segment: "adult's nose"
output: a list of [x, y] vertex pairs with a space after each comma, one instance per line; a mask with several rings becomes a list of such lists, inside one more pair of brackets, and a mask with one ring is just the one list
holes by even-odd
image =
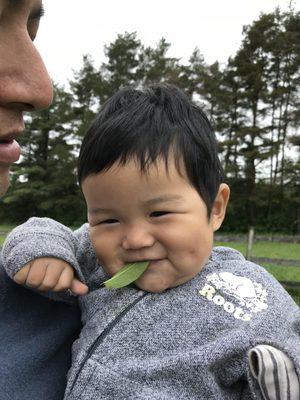
[[0, 106], [12, 109], [17, 109], [31, 111], [37, 111], [48, 107], [52, 103], [53, 90], [51, 81], [41, 57], [26, 31], [22, 34], [15, 32], [7, 43], [5, 51], [5, 58], [1, 58], [0, 63]]
[[125, 250], [139, 250], [144, 248], [153, 246], [155, 242], [155, 239], [151, 231], [148, 227], [143, 224], [135, 224], [133, 225], [127, 226], [124, 230], [123, 240], [122, 241], [122, 245]]

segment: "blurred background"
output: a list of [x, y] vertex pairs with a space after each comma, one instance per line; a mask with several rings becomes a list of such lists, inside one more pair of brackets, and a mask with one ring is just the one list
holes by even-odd
[[23, 154], [19, 163], [12, 171], [12, 183], [8, 193], [1, 201], [0, 215], [2, 240], [12, 225], [6, 225], [6, 220], [17, 224], [33, 216], [49, 216], [74, 228], [86, 221], [86, 208], [76, 180], [76, 163], [82, 137], [103, 102], [120, 88], [128, 85], [139, 86], [156, 82], [168, 82], [179, 86], [206, 111], [215, 129], [219, 142], [219, 152], [232, 193], [227, 218], [217, 238], [217, 244], [229, 244], [246, 253], [246, 240], [250, 227], [254, 227], [255, 239], [248, 256], [263, 264], [280, 280], [295, 284], [290, 286], [293, 291], [300, 280], [300, 97], [300, 1], [263, 0], [157, 1], [146, 2], [134, 0], [103, 2], [96, 0], [44, 0], [45, 15], [42, 19], [36, 44], [44, 59], [55, 86], [54, 102], [49, 109], [26, 117], [28, 130], [22, 137]]

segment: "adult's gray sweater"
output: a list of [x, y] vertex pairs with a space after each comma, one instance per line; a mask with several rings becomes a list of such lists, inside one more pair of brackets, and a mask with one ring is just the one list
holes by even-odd
[[262, 399], [260, 388], [249, 370], [248, 355], [249, 350], [260, 344], [269, 345], [283, 351], [294, 363], [298, 376], [300, 376], [300, 313], [298, 307], [278, 282], [262, 268], [248, 261], [237, 251], [222, 247], [214, 248], [208, 262], [197, 276], [185, 284], [161, 293], [147, 293], [133, 286], [115, 290], [104, 289], [100, 284], [108, 278], [96, 259], [89, 239], [88, 226], [84, 226], [74, 233], [56, 222], [46, 219], [31, 219], [10, 236], [4, 248], [5, 268], [12, 276], [28, 261], [41, 256], [54, 256], [65, 260], [73, 265], [81, 279], [89, 285], [90, 292], [80, 298], [84, 328], [73, 347], [73, 364], [69, 374], [65, 400], [124, 399], [173, 399], [206, 399], [234, 400]]

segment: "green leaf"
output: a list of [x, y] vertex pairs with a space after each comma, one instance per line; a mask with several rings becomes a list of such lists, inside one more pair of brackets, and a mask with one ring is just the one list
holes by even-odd
[[149, 262], [145, 261], [147, 262], [138, 262], [134, 263], [126, 264], [120, 269], [118, 273], [108, 280], [104, 282], [104, 285], [109, 289], [114, 289], [121, 288], [128, 285], [138, 279], [143, 273], [146, 269], [149, 263]]

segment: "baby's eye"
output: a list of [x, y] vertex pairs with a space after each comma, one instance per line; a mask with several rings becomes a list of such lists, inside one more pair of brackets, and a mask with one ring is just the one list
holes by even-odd
[[151, 217], [159, 217], [172, 213], [169, 211], [155, 211], [151, 213], [150, 216]]
[[100, 224], [111, 224], [118, 223], [118, 220], [114, 219], [107, 219], [102, 221], [101, 220]]

